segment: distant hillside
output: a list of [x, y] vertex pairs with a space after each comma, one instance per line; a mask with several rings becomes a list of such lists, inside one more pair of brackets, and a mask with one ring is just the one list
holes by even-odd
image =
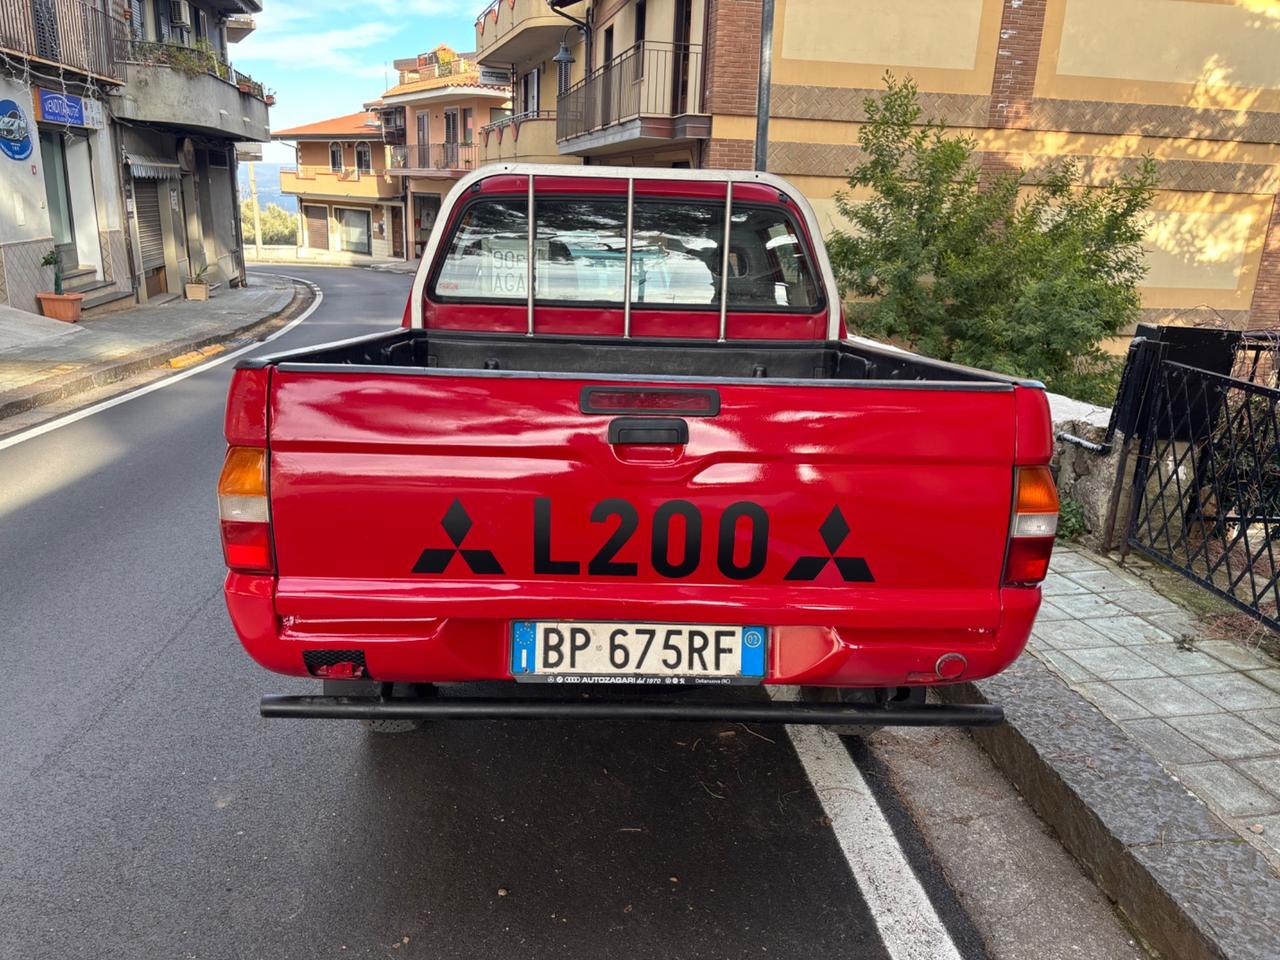
[[[264, 209], [271, 204], [276, 204], [292, 214], [297, 212], [296, 197], [282, 193], [280, 187], [280, 169], [293, 165], [258, 162], [254, 164], [258, 198], [260, 207]], [[249, 164], [242, 161], [239, 165], [239, 175], [240, 195], [242, 199], [251, 199], [248, 174]]]

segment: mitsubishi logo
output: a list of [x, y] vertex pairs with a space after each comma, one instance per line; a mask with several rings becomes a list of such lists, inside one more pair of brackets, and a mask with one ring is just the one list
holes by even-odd
[[505, 571], [492, 551], [481, 549], [463, 549], [462, 544], [473, 524], [471, 519], [459, 501], [455, 499], [442, 518], [441, 526], [453, 544], [453, 548], [428, 548], [423, 550], [413, 569], [413, 573], [434, 574], [443, 573], [456, 555], [461, 554], [463, 560], [474, 575], [502, 575]]
[[787, 581], [814, 581], [829, 563], [833, 561], [844, 582], [875, 582], [866, 562], [862, 557], [836, 556], [836, 552], [849, 535], [850, 529], [838, 506], [833, 506], [832, 510], [819, 528], [819, 532], [826, 547], [828, 554], [821, 556], [805, 555], [798, 558], [783, 579]]

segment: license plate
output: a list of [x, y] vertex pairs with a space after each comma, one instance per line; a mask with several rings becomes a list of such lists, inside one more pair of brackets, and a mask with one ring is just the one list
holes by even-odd
[[559, 621], [513, 621], [511, 637], [511, 673], [515, 680], [528, 682], [674, 684], [697, 682], [752, 684], [764, 679], [768, 630], [762, 626], [735, 626], [704, 624]]

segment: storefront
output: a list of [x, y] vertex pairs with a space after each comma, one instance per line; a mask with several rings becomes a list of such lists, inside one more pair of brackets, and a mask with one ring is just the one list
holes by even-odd
[[25, 85], [16, 79], [0, 79], [0, 177], [12, 199], [0, 205], [0, 302], [34, 312], [36, 292], [51, 289], [53, 273], [39, 263], [52, 247], [57, 255], [66, 291], [85, 293], [87, 307], [131, 294], [117, 168], [114, 157], [113, 140], [97, 90], [85, 83], [58, 88]]

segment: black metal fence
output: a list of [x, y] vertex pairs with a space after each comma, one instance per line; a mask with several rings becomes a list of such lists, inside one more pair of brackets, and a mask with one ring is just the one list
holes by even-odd
[[0, 48], [100, 77], [118, 79], [122, 77], [116, 53], [128, 39], [127, 24], [101, 8], [79, 0], [0, 0]]
[[1139, 444], [1135, 464], [1128, 541], [1133, 548], [1177, 570], [1276, 629], [1280, 629], [1280, 480], [1280, 390], [1274, 386], [1274, 349], [1245, 335], [1238, 345], [1232, 373], [1269, 373], [1271, 384], [1202, 369], [1166, 358], [1167, 345], [1150, 341], [1141, 347], [1150, 354], [1139, 384], [1142, 396], [1134, 432]]
[[644, 41], [603, 65], [563, 93], [557, 100], [557, 139], [561, 140], [642, 116], [674, 116], [700, 112], [700, 87], [702, 49], [700, 45]]

